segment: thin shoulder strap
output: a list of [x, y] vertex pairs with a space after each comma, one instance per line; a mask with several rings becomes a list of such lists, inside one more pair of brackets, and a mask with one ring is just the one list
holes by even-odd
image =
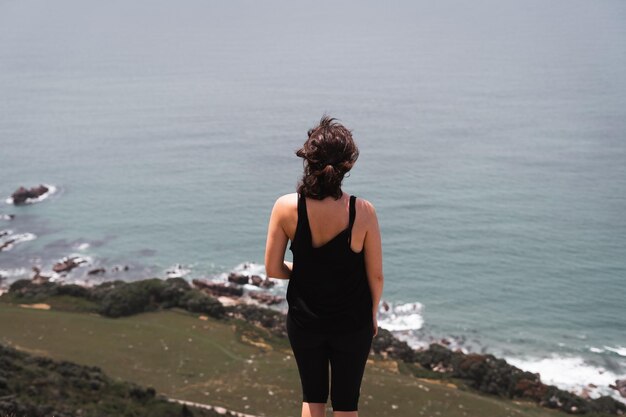
[[352, 229], [354, 224], [356, 213], [356, 196], [352, 195], [350, 198], [349, 214], [349, 218], [348, 239], [348, 243], [351, 244]]
[[304, 230], [309, 230], [308, 218], [306, 205], [306, 201], [304, 195], [298, 193], [298, 198], [297, 207], [298, 213], [297, 230], [301, 229]]

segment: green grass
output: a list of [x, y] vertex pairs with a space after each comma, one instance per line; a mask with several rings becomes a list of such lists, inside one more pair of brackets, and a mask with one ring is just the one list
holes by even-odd
[[[295, 363], [287, 339], [274, 337], [267, 331], [239, 320], [200, 320], [197, 315], [178, 309], [140, 314], [116, 319], [106, 318], [93, 313], [76, 312], [90, 307], [73, 304], [72, 300], [57, 300], [57, 307], [73, 308], [72, 312], [55, 310], [55, 302], [50, 302], [52, 310], [35, 310], [0, 302], [0, 341], [33, 353], [100, 367], [110, 376], [153, 387], [159, 392], [174, 398], [220, 406], [246, 413], [276, 417], [299, 416], [301, 404], [300, 383]], [[527, 403], [519, 403], [448, 386], [442, 381], [421, 379], [430, 376], [414, 366], [373, 357], [366, 369], [361, 390], [360, 414], [364, 416], [394, 416], [499, 417], [516, 416], [543, 417], [568, 415]]]

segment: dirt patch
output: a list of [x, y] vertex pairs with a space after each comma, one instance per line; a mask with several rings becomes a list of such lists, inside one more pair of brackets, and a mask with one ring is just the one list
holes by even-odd
[[417, 378], [418, 380], [432, 384], [436, 384], [444, 386], [451, 388], [458, 389], [458, 387], [456, 384], [441, 380], [437, 379], [419, 378]]
[[262, 349], [265, 351], [273, 350], [272, 346], [263, 342], [265, 341], [261, 338], [260, 340], [254, 340], [248, 337], [244, 334], [241, 335], [241, 340], [242, 342]]

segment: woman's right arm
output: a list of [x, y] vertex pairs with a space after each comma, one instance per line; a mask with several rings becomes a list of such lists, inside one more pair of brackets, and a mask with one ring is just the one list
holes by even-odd
[[372, 298], [372, 311], [375, 327], [375, 336], [377, 333], [377, 320], [378, 306], [383, 292], [384, 280], [382, 260], [382, 246], [380, 230], [375, 209], [371, 203], [365, 201], [365, 207], [367, 214], [367, 218], [366, 233], [364, 242], [365, 258], [365, 263], [368, 281], [370, 287]]
[[292, 263], [284, 261], [284, 257], [287, 244], [289, 239], [283, 228], [282, 223], [289, 208], [289, 195], [277, 198], [271, 213], [268, 228], [266, 244], [265, 261], [266, 276], [279, 279], [289, 279], [292, 272]]

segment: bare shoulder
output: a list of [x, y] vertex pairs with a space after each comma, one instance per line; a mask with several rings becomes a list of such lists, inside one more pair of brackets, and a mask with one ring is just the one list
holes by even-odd
[[362, 198], [358, 197], [356, 200], [356, 209], [358, 213], [357, 217], [360, 216], [362, 220], [366, 223], [371, 223], [376, 222], [377, 217], [376, 216], [376, 211], [374, 206], [369, 200]]
[[278, 197], [274, 205], [274, 211], [281, 215], [285, 215], [289, 213], [294, 210], [297, 210], [297, 201], [298, 197], [297, 193], [289, 193]]
[[280, 196], [277, 200], [275, 204], [278, 206], [283, 207], [292, 207], [297, 206], [297, 202], [298, 194], [296, 193], [291, 193]]

